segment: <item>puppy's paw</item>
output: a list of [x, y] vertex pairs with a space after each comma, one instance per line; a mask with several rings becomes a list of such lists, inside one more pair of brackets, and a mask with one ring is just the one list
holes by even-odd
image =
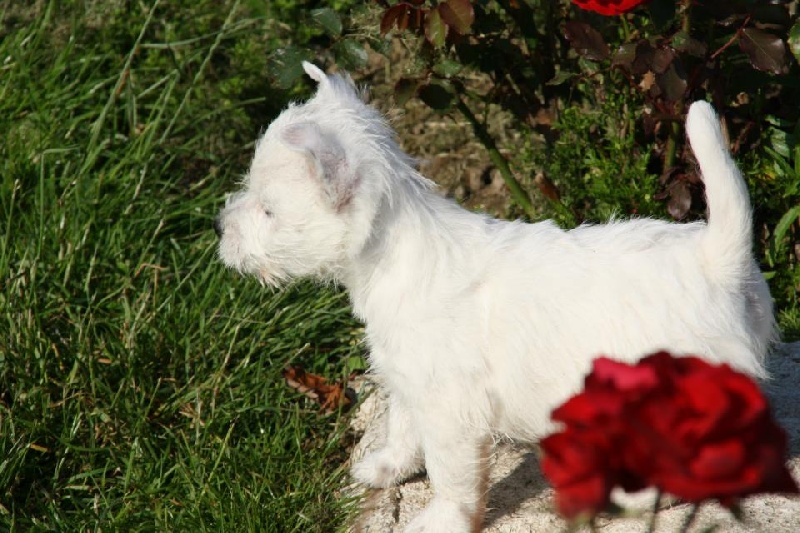
[[469, 533], [473, 530], [470, 513], [460, 504], [447, 500], [434, 498], [429, 505], [406, 526], [403, 533]]
[[368, 455], [352, 467], [351, 474], [355, 480], [372, 487], [381, 488], [389, 487], [421, 471], [421, 459], [415, 455], [389, 448], [385, 448]]
[[[628, 493], [619, 488], [614, 488], [611, 493], [611, 498], [612, 502], [626, 509], [641, 511], [652, 509], [659, 495], [655, 488], [649, 488], [633, 493]], [[679, 500], [668, 494], [662, 494], [659, 500], [659, 509], [668, 508], [676, 504]]]

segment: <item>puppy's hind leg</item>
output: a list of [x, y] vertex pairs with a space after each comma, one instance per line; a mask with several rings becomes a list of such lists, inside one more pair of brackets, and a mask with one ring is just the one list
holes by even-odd
[[368, 455], [354, 466], [352, 470], [353, 477], [358, 481], [372, 487], [385, 488], [393, 485], [419, 472], [422, 468], [422, 456], [420, 439], [409, 412], [394, 395], [390, 395], [387, 425], [387, 441], [383, 448]]

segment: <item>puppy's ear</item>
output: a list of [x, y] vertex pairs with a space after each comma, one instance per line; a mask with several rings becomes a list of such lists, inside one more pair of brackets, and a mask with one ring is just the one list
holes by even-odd
[[287, 126], [282, 132], [282, 139], [289, 147], [309, 154], [314, 160], [317, 171], [330, 198], [337, 211], [341, 210], [349, 204], [353, 197], [354, 190], [358, 181], [355, 173], [348, 161], [344, 148], [333, 135], [324, 133], [317, 124], [309, 122], [302, 122]]
[[327, 79], [326, 74], [322, 70], [312, 63], [306, 61], [302, 61], [302, 66], [307, 75], [315, 81], [321, 83]]
[[304, 61], [302, 64], [304, 70], [309, 77], [318, 83], [318, 91], [315, 98], [332, 99], [339, 102], [346, 101], [352, 99], [363, 103], [369, 100], [365, 89], [358, 89], [349, 75], [345, 73], [335, 74], [329, 76], [314, 64]]

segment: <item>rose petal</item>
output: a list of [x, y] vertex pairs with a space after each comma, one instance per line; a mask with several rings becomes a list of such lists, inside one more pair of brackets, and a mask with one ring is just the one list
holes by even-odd
[[608, 458], [611, 456], [607, 440], [603, 434], [583, 431], [568, 430], [545, 437], [540, 443], [541, 447], [545, 454], [542, 461], [542, 471], [554, 486], [559, 486], [609, 469]]
[[605, 357], [601, 357], [594, 360], [592, 374], [599, 382], [623, 392], [643, 392], [648, 391], [658, 386], [659, 380], [653, 368], [641, 365], [631, 365], [623, 363]]
[[621, 417], [625, 406], [624, 398], [612, 391], [603, 391], [592, 393], [582, 393], [572, 397], [552, 412], [551, 418], [556, 421], [581, 427], [585, 427], [605, 424], [610, 419]]
[[612, 484], [605, 476], [597, 475], [565, 487], [558, 488], [556, 492], [556, 503], [560, 513], [567, 519], [573, 519], [581, 515], [592, 516], [604, 510], [609, 503]]
[[745, 460], [746, 453], [744, 447], [741, 442], [733, 441], [729, 441], [714, 445], [704, 446], [690, 465], [690, 471], [692, 475], [702, 480], [710, 480], [723, 478], [729, 476], [734, 476], [740, 471]]

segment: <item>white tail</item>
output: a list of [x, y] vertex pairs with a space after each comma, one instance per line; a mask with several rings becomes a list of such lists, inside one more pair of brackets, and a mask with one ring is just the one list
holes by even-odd
[[686, 125], [689, 141], [700, 167], [705, 186], [708, 211], [708, 227], [704, 237], [704, 250], [707, 255], [706, 263], [716, 274], [721, 283], [739, 283], [752, 266], [752, 215], [747, 186], [739, 170], [730, 155], [716, 115], [711, 105], [703, 101], [697, 101], [689, 108]]

